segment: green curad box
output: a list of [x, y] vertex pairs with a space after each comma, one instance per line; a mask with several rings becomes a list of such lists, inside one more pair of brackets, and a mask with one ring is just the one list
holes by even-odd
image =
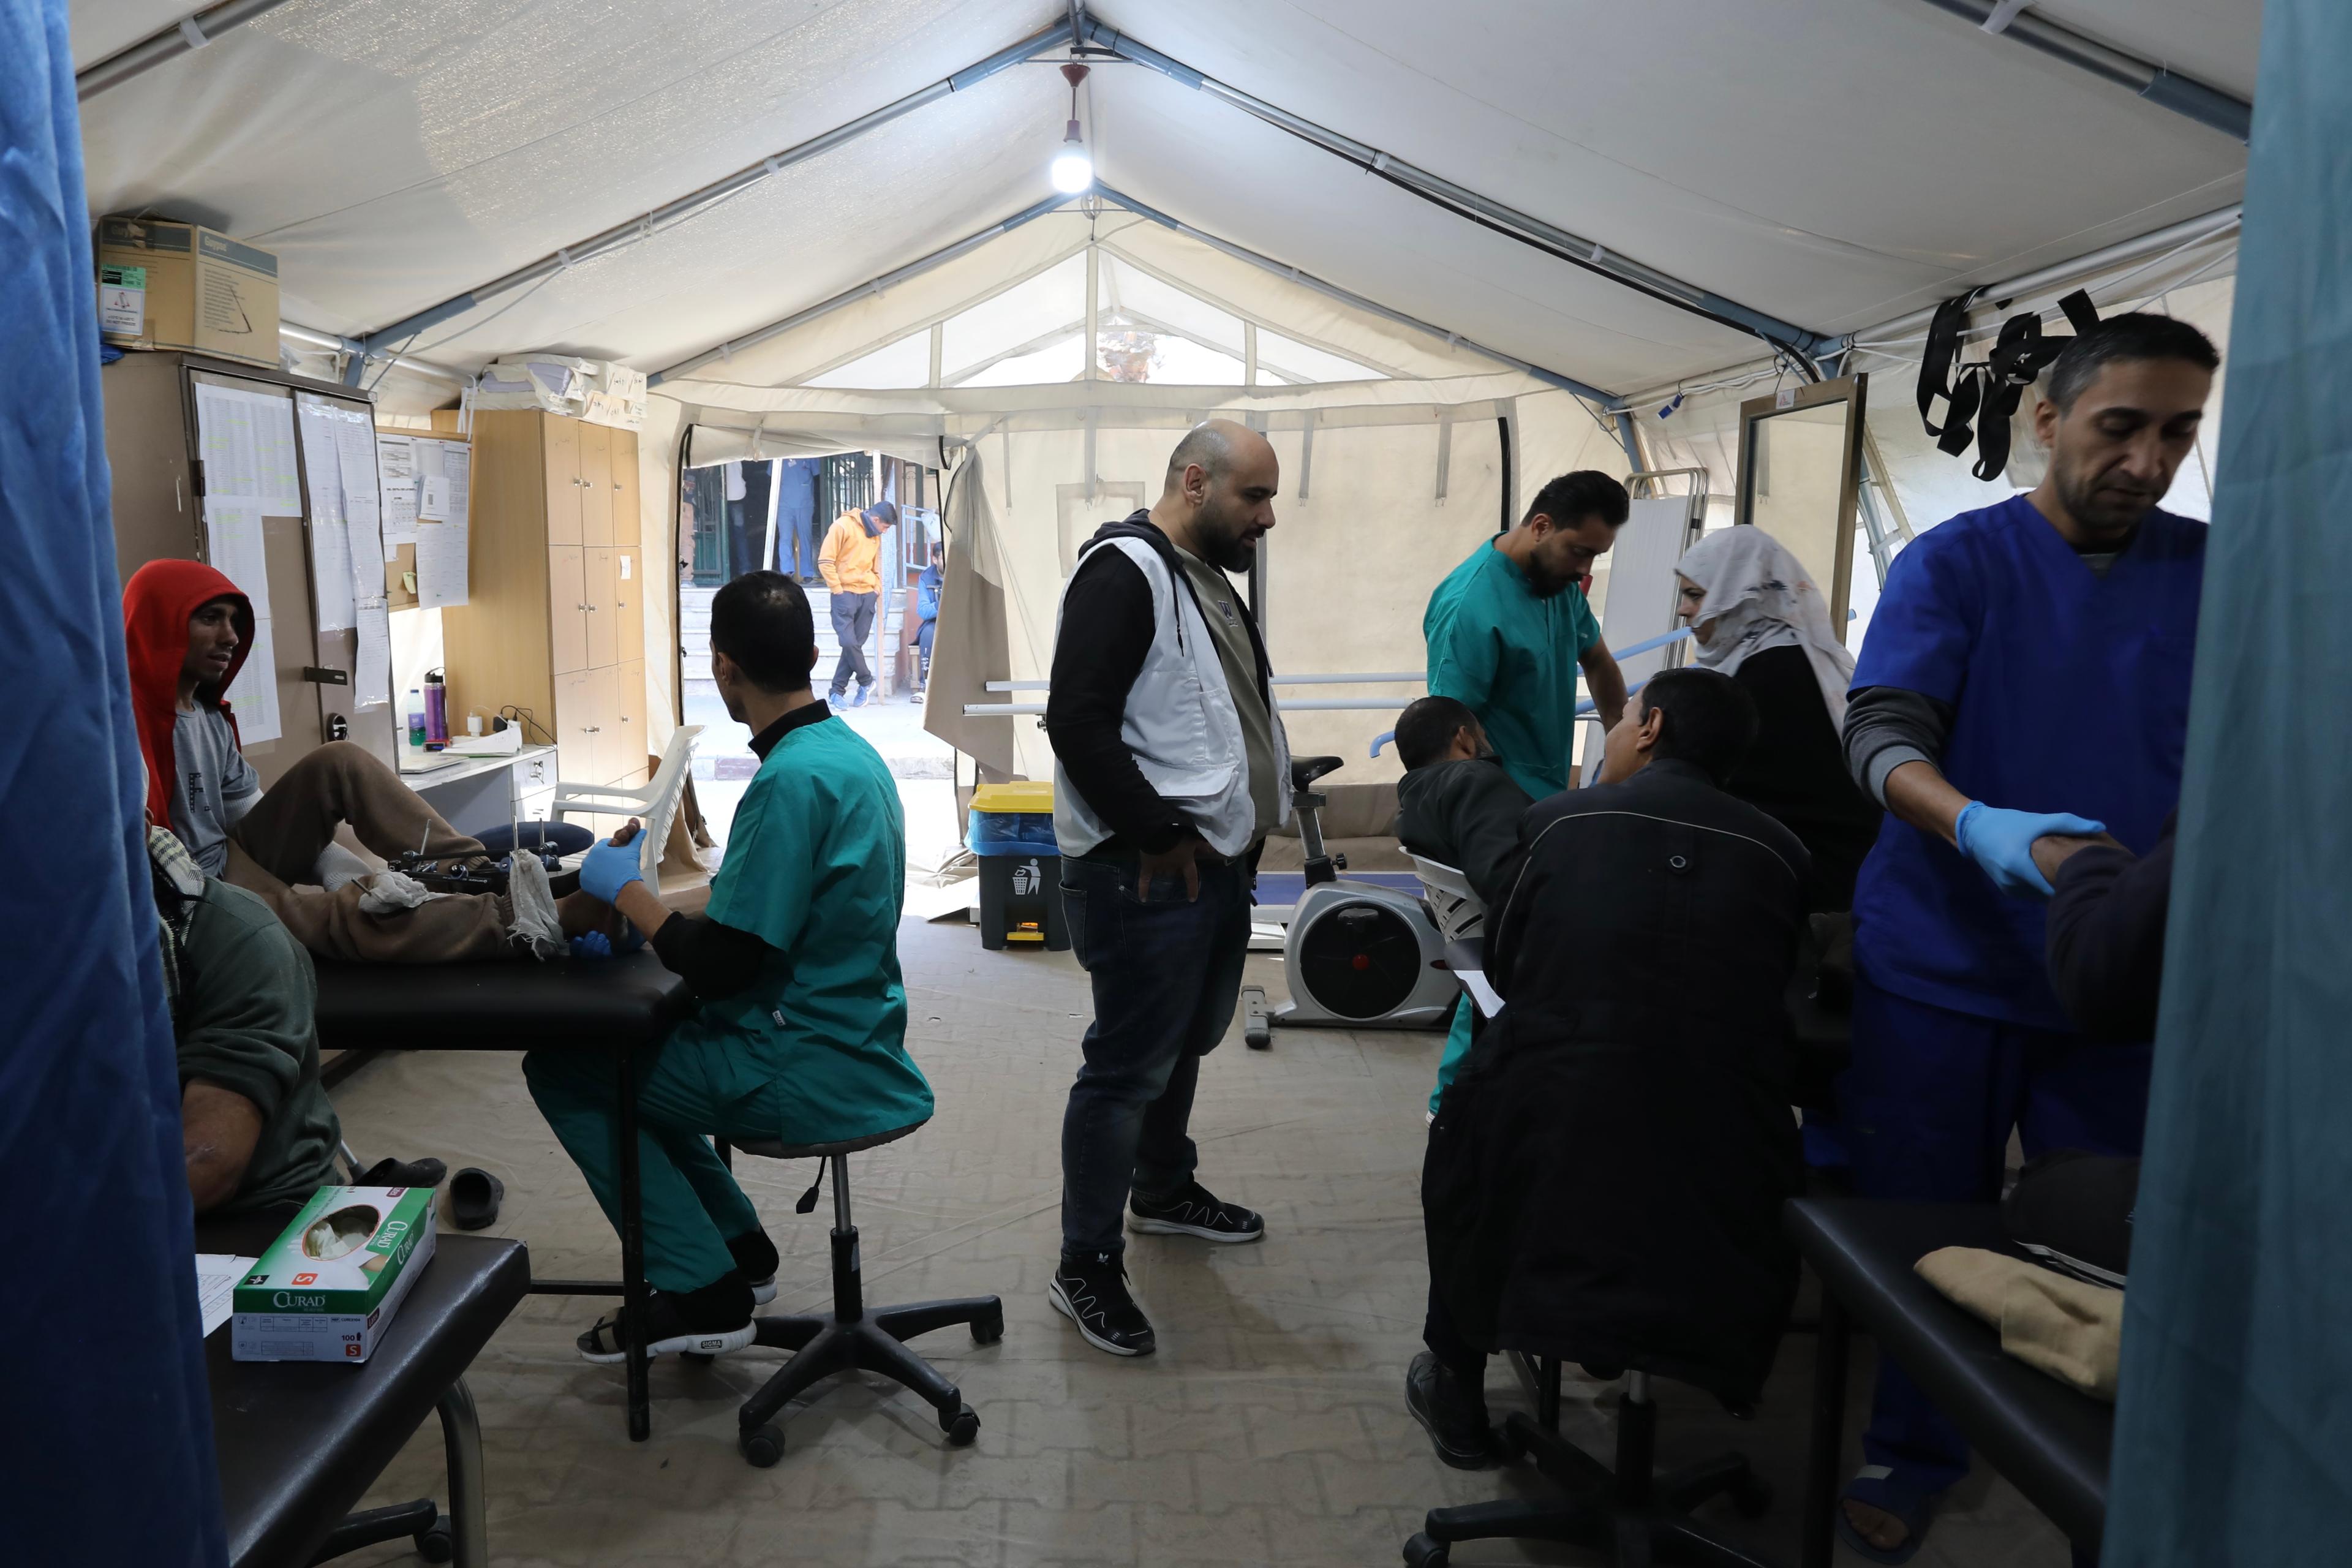
[[403, 1299], [433, 1254], [436, 1237], [433, 1191], [427, 1188], [331, 1186], [320, 1189], [234, 1290], [231, 1353], [238, 1361], [335, 1361], [356, 1364], [366, 1361], [391, 1323]]

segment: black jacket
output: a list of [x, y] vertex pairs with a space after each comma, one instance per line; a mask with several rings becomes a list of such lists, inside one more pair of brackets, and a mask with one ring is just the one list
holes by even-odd
[[2127, 849], [2100, 846], [2079, 849], [2061, 866], [2048, 915], [2047, 952], [2051, 982], [2067, 1016], [2088, 1036], [2111, 1042], [2137, 1043], [2154, 1039], [2158, 1017], [2178, 814], [2174, 814], [2146, 858], [2135, 858]]
[[[1126, 703], [1151, 645], [1155, 628], [1150, 586], [1139, 568], [1122, 552], [1095, 548], [1109, 539], [1142, 539], [1164, 561], [1177, 584], [1199, 601], [1171, 542], [1144, 510], [1098, 529], [1082, 549], [1061, 607], [1044, 725], [1049, 743], [1071, 784], [1113, 836], [1103, 847], [1163, 852], [1193, 826], [1188, 817], [1152, 788], [1120, 735]], [[1266, 684], [1270, 668], [1260, 634], [1247, 604], [1236, 599], [1250, 637], [1261, 687]]]
[[1800, 1190], [1801, 1157], [1787, 1084], [1784, 997], [1805, 916], [1806, 850], [1784, 826], [1717, 788], [1694, 766], [1665, 760], [1622, 783], [1550, 796], [1526, 814], [1527, 858], [1488, 945], [1488, 973], [1506, 1000], [1440, 1104], [1424, 1163], [1423, 1202], [1432, 1278], [1470, 1342], [1656, 1372], [1740, 1401], [1754, 1399], [1769, 1372], [1797, 1284], [1798, 1259], [1780, 1226], [1780, 1205]]
[[1500, 911], [1520, 859], [1520, 822], [1532, 802], [1497, 760], [1480, 758], [1435, 763], [1406, 772], [1398, 783], [1397, 837], [1408, 851], [1462, 871], [1488, 911]]
[[1812, 667], [1802, 648], [1786, 645], [1755, 653], [1743, 661], [1733, 677], [1755, 701], [1760, 721], [1756, 741], [1725, 786], [1730, 794], [1766, 812], [1799, 837], [1812, 859], [1806, 898], [1810, 911], [1850, 911], [1857, 873], [1881, 829], [1883, 812], [1858, 786], [1846, 767], [1838, 729], [1831, 721]]

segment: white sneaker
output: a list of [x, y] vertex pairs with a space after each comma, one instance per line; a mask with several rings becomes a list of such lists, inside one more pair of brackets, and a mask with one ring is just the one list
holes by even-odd
[[533, 956], [545, 960], [564, 956], [569, 950], [545, 868], [537, 856], [525, 853], [510, 857], [509, 889], [514, 921], [510, 935], [526, 942]]

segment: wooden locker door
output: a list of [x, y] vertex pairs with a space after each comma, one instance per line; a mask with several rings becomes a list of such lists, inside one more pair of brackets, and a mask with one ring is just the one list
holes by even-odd
[[613, 548], [590, 546], [584, 549], [586, 621], [586, 666], [592, 668], [608, 667], [619, 661], [619, 616], [615, 591], [616, 565]]
[[613, 495], [611, 488], [610, 429], [604, 426], [579, 424], [575, 426], [579, 448], [582, 515], [581, 542], [591, 547], [609, 545], [614, 542]]
[[610, 782], [633, 787], [646, 784], [649, 750], [646, 735], [646, 698], [644, 660], [627, 660], [614, 667], [614, 759], [620, 770]]
[[617, 548], [611, 552], [614, 568], [613, 592], [618, 662], [636, 661], [646, 657], [644, 622], [642, 552], [634, 549]]
[[579, 670], [555, 678], [556, 711], [553, 728], [558, 746], [558, 773], [561, 783], [589, 785], [600, 782], [595, 743], [599, 719], [595, 684], [597, 671]]
[[548, 542], [549, 545], [578, 545], [583, 542], [580, 425], [576, 422], [555, 415], [540, 414], [547, 496]]
[[556, 546], [549, 548], [549, 605], [553, 672], [560, 676], [589, 667], [589, 626], [591, 620], [584, 550], [578, 545]]
[[615, 759], [622, 754], [619, 717], [617, 710], [617, 668], [609, 666], [584, 671], [589, 682], [589, 700], [594, 717], [592, 721], [592, 768], [588, 782], [599, 784], [609, 784], [621, 771], [615, 764]]
[[614, 429], [610, 432], [610, 460], [613, 514], [613, 542], [619, 546], [636, 546], [642, 543], [641, 499], [638, 482], [638, 437], [636, 433]]

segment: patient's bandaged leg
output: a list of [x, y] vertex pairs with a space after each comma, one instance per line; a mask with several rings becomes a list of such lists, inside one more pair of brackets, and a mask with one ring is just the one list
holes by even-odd
[[322, 744], [293, 764], [235, 826], [230, 837], [258, 867], [284, 884], [310, 882], [315, 865], [341, 823], [349, 823], [362, 846], [387, 860], [420, 850], [427, 858], [446, 859], [484, 854], [480, 842], [458, 833], [383, 763], [353, 742], [342, 742]]
[[320, 886], [291, 886], [265, 868], [232, 837], [223, 879], [262, 897], [299, 943], [316, 956], [349, 961], [397, 963], [494, 961], [530, 957], [530, 952], [509, 941], [515, 921], [506, 898], [488, 895], [431, 897], [417, 906], [383, 914], [367, 912], [373, 878], [351, 881], [331, 891]]

